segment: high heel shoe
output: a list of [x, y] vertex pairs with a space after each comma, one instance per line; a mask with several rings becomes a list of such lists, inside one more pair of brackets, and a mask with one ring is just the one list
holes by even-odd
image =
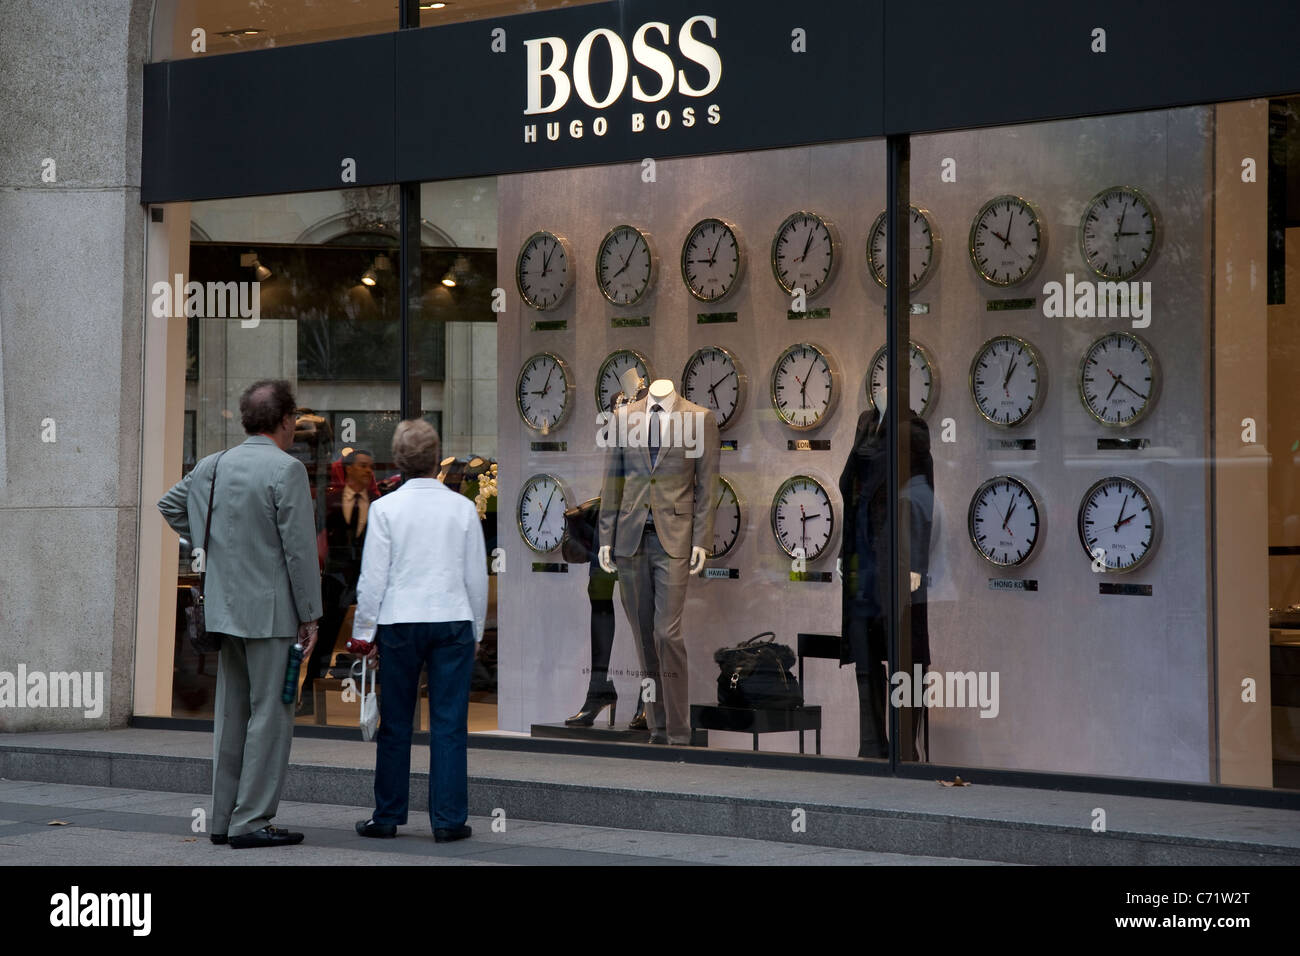
[[648, 730], [648, 723], [646, 715], [646, 704], [643, 698], [638, 695], [638, 706], [635, 714], [628, 726], [628, 730]]
[[565, 726], [582, 727], [592, 727], [596, 718], [605, 707], [609, 707], [608, 726], [614, 725], [617, 696], [612, 691], [607, 694], [588, 695], [582, 707], [578, 713], [565, 720]]

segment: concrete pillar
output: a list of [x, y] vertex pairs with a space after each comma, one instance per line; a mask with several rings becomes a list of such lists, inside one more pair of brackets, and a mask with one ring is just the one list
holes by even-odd
[[100, 673], [107, 700], [99, 717], [86, 717], [86, 708], [0, 708], [0, 730], [73, 729], [123, 725], [131, 712], [135, 613], [142, 352], [144, 213], [139, 203], [142, 69], [149, 45], [149, 0], [106, 0], [93, 4], [52, 4], [37, 0], [4, 0], [0, 44], [0, 324], [0, 671]]

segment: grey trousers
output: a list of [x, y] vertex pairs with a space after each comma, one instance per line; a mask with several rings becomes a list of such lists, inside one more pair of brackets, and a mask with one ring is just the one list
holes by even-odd
[[632, 629], [642, 669], [654, 682], [655, 698], [647, 708], [648, 725], [653, 732], [666, 735], [671, 744], [690, 743], [687, 652], [681, 626], [689, 573], [689, 558], [674, 558], [664, 552], [655, 533], [646, 533], [635, 556], [617, 558], [621, 598]]
[[296, 637], [248, 639], [225, 635], [219, 656], [215, 702], [213, 792], [210, 833], [248, 834], [267, 826], [276, 813], [286, 774], [293, 732], [293, 704], [283, 704], [281, 698], [290, 650]]

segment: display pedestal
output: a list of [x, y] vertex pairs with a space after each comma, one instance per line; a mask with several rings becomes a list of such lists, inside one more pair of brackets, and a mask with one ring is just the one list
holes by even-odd
[[758, 709], [725, 707], [714, 705], [690, 705], [690, 723], [693, 742], [697, 737], [697, 732], [711, 730], [745, 733], [753, 735], [753, 750], [758, 751], [758, 735], [762, 733], [799, 732], [799, 753], [804, 754], [804, 731], [815, 731], [815, 754], [821, 754], [821, 706], [780, 709]]
[[533, 724], [530, 728], [530, 736], [538, 738], [565, 739], [596, 741], [616, 743], [649, 743], [649, 731], [627, 729], [626, 722], [610, 727], [599, 717], [592, 727], [578, 727], [568, 726], [563, 723], [543, 724]]

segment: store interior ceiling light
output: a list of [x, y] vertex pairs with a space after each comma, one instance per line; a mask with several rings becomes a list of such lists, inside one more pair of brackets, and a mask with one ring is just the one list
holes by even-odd
[[233, 38], [259, 35], [264, 31], [260, 29], [250, 28], [242, 28], [230, 30], [220, 32], [218, 35], [225, 38]]
[[377, 283], [377, 276], [374, 269], [373, 268], [365, 270], [367, 271], [361, 276], [361, 283], [369, 287], [374, 287]]
[[261, 263], [256, 252], [252, 251], [240, 255], [240, 267], [253, 269], [255, 277], [258, 281], [265, 281], [269, 279], [273, 273]]
[[442, 279], [441, 281], [443, 285], [449, 288], [454, 288], [457, 284], [456, 278], [453, 270], [449, 269]]

